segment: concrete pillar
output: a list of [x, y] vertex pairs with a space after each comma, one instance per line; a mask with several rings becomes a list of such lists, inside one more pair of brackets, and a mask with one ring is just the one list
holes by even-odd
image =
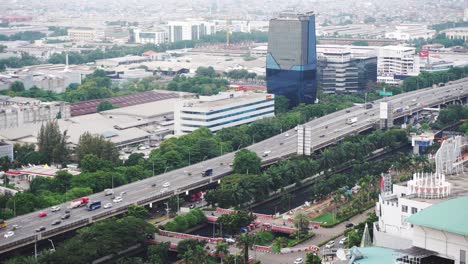
[[151, 201], [149, 204], [149, 208], [153, 208], [153, 203]]

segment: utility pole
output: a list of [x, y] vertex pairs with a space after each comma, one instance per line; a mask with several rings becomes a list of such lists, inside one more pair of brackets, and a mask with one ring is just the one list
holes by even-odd
[[154, 161], [153, 159], [152, 166], [152, 170], [153, 174], [151, 175], [155, 176], [154, 167]]

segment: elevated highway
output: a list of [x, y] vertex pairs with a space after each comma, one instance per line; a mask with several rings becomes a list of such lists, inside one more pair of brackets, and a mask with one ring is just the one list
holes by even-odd
[[[147, 205], [162, 201], [172, 196], [196, 189], [217, 181], [231, 173], [232, 168], [228, 165], [233, 162], [235, 152], [189, 166], [115, 188], [115, 193], [126, 192], [122, 203], [114, 203], [112, 208], [88, 211], [84, 208], [73, 209], [70, 218], [55, 226], [51, 225], [55, 220], [59, 220], [69, 203], [61, 204], [62, 211], [53, 213], [47, 208], [48, 217], [38, 218], [39, 211], [9, 219], [8, 226], [17, 225], [21, 226], [12, 237], [6, 238], [1, 233], [0, 240], [0, 254], [34, 243], [39, 240], [46, 239], [64, 232], [82, 227], [94, 222], [125, 212], [130, 205]], [[371, 110], [356, 106], [330, 114], [305, 123], [313, 128], [312, 143], [312, 149], [317, 150], [336, 143], [346, 136], [359, 133], [377, 126], [379, 122], [379, 116], [378, 99]], [[394, 117], [396, 119], [411, 115], [428, 107], [434, 107], [453, 102], [466, 103], [468, 92], [468, 78], [440, 87], [423, 89], [386, 98], [384, 99], [393, 104], [395, 108], [402, 106], [405, 110]], [[247, 147], [248, 149], [256, 152], [262, 159], [263, 164], [270, 164], [287, 157], [295, 155], [297, 150], [297, 132], [292, 129], [275, 136]], [[103, 191], [90, 196], [91, 201], [100, 201], [104, 204], [111, 201], [109, 196], [105, 196]], [[202, 177], [201, 172], [208, 168], [213, 169], [213, 175], [209, 177]], [[346, 124], [346, 120], [351, 117], [357, 117], [357, 122], [352, 126]], [[45, 231], [36, 233], [35, 229], [41, 226], [47, 227]], [[163, 189], [162, 185], [167, 182], [171, 183], [169, 187]], [[264, 151], [270, 151], [268, 156], [262, 157]], [[418, 104], [411, 104], [417, 100]], [[156, 183], [156, 187], [151, 186]]]

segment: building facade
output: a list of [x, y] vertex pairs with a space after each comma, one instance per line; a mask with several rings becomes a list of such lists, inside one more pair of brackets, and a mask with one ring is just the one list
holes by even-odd
[[400, 84], [405, 78], [419, 74], [419, 68], [417, 67], [417, 63], [415, 63], [415, 47], [393, 46], [385, 46], [380, 49], [378, 54], [377, 71], [377, 82], [383, 82], [389, 84], [396, 85]]
[[147, 43], [154, 44], [160, 44], [169, 42], [169, 33], [165, 30], [149, 30], [135, 29], [134, 32], [135, 39], [135, 43], [144, 44], [149, 44]]
[[103, 30], [88, 29], [68, 29], [68, 35], [69, 39], [73, 41], [86, 42], [90, 42], [102, 40], [106, 37]]
[[369, 82], [377, 82], [377, 57], [355, 58], [352, 55], [350, 51], [338, 51], [329, 51], [320, 53], [318, 57], [318, 80], [325, 93], [335, 94], [350, 93], [359, 93], [364, 92]]
[[70, 117], [70, 104], [63, 102], [41, 102], [34, 99], [13, 97], [15, 98], [3, 98], [0, 102], [0, 129], [4, 129], [20, 127], [27, 124], [33, 124], [60, 118], [64, 119]]
[[177, 104], [174, 113], [174, 134], [179, 135], [188, 134], [201, 127], [205, 127], [209, 129], [214, 133], [224, 128], [248, 124], [256, 120], [274, 116], [274, 95], [270, 94], [260, 93], [230, 92], [226, 92], [211, 96], [200, 96], [200, 99], [183, 101]]
[[11, 144], [5, 143], [7, 142], [0, 141], [0, 158], [7, 157], [8, 157], [10, 161], [13, 161], [14, 159], [14, 154], [13, 145]]
[[284, 13], [277, 18], [270, 20], [268, 49], [266, 61], [266, 76], [268, 93], [285, 96], [290, 100], [290, 106], [294, 106], [302, 103], [314, 103], [316, 99], [317, 81], [316, 37], [315, 32], [315, 16], [313, 13], [301, 14], [290, 14]]
[[468, 40], [468, 27], [458, 27], [460, 28], [456, 28], [448, 29], [443, 31], [448, 39], [461, 39], [465, 42], [467, 42]]
[[168, 29], [169, 41], [172, 42], [187, 40], [199, 40], [202, 36], [214, 34], [216, 30], [215, 24], [210, 22], [204, 21], [168, 21]]

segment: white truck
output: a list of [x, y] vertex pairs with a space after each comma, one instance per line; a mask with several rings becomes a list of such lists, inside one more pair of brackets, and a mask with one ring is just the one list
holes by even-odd
[[349, 118], [346, 120], [346, 124], [351, 125], [357, 122], [358, 118], [357, 120], [357, 117], [352, 117], [350, 118]]

